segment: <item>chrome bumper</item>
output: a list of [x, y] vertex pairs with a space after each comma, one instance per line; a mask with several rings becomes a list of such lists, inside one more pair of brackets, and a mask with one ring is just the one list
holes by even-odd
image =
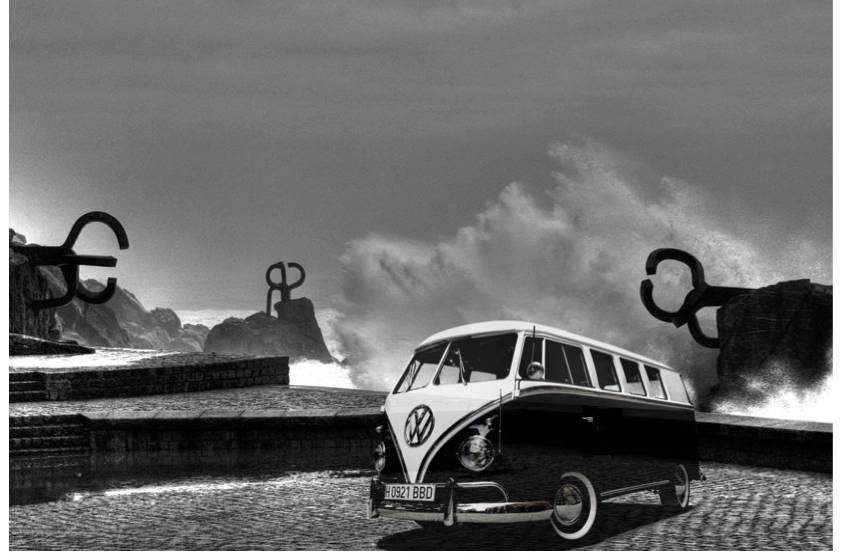
[[[447, 498], [442, 502], [399, 501], [383, 500], [385, 484], [374, 478], [371, 482], [371, 490], [368, 505], [368, 518], [372, 519], [380, 516], [392, 518], [418, 521], [441, 522], [446, 526], [451, 526], [457, 522], [484, 523], [506, 523], [539, 521], [549, 519], [552, 513], [552, 505], [545, 501], [510, 502], [505, 491], [499, 484], [491, 482], [479, 482], [457, 483], [451, 478], [449, 482], [436, 484], [436, 496], [440, 496], [442, 491]], [[458, 503], [458, 489], [488, 487], [497, 488], [503, 494], [504, 502]]]

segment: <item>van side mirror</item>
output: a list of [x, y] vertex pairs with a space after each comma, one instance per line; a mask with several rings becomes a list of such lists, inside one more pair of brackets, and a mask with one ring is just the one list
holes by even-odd
[[541, 362], [535, 361], [527, 365], [526, 372], [526, 378], [530, 380], [543, 380], [545, 377], [544, 368]]

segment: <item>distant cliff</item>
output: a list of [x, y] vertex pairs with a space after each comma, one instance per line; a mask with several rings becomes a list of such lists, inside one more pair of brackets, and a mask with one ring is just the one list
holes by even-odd
[[[55, 312], [57, 325], [64, 337], [86, 345], [99, 346], [156, 349], [189, 352], [201, 351], [209, 329], [202, 325], [182, 325], [174, 310], [158, 307], [149, 312], [132, 293], [118, 286], [115, 295], [106, 303], [93, 305], [74, 299], [70, 304], [57, 308]], [[96, 280], [85, 280], [83, 285], [92, 291], [100, 291], [105, 286]]]
[[209, 352], [249, 354], [259, 356], [289, 356], [290, 361], [315, 360], [330, 364], [335, 361], [327, 348], [315, 316], [313, 304], [308, 298], [300, 298], [285, 302], [279, 302], [274, 306], [278, 314], [277, 318], [258, 312], [244, 319], [230, 318], [212, 328], [207, 337], [204, 350]]

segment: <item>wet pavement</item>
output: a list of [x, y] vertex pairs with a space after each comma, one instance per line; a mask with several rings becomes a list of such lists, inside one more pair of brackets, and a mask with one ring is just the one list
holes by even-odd
[[250, 411], [271, 409], [302, 410], [334, 408], [349, 409], [378, 407], [384, 403], [385, 393], [380, 392], [295, 385], [263, 385], [254, 387], [135, 397], [64, 401], [48, 401], [9, 403], [9, 414], [13, 416], [32, 415], [118, 412], [169, 411], [195, 411], [224, 409]]
[[648, 492], [629, 495], [601, 504], [601, 521], [584, 541], [562, 542], [547, 523], [492, 526], [474, 525], [429, 530], [418, 528], [413, 522], [382, 519], [367, 520], [365, 514], [369, 473], [358, 471], [247, 473], [171, 477], [153, 481], [136, 479], [113, 483], [106, 489], [70, 492], [64, 500], [9, 507], [9, 545], [11, 550], [35, 549], [46, 550], [111, 549], [158, 550], [256, 550], [329, 549], [352, 550], [524, 549], [703, 550], [742, 549], [827, 550], [832, 548], [832, 475], [704, 462], [702, 467], [709, 480], [693, 483], [690, 510], [679, 514], [660, 506], [656, 495]]

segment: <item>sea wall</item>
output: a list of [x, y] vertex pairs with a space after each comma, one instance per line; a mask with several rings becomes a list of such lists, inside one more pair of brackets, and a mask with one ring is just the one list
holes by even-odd
[[[93, 468], [107, 470], [128, 470], [147, 467], [216, 467], [286, 465], [301, 467], [367, 469], [371, 463], [371, 452], [377, 440], [374, 428], [383, 421], [378, 408], [364, 409], [323, 409], [300, 411], [279, 410], [243, 411], [232, 410], [124, 412], [90, 413], [76, 416], [72, 434], [77, 441], [80, 428], [84, 430]], [[832, 424], [791, 421], [713, 414], [697, 413], [700, 460], [705, 461], [728, 462], [748, 465], [832, 472]], [[26, 432], [26, 441], [12, 441], [12, 459], [43, 454], [46, 448], [53, 455], [62, 454], [53, 433], [30, 427], [69, 422], [44, 417], [12, 417], [9, 424], [22, 435]], [[74, 445], [72, 452], [79, 453], [79, 445]]]
[[[69, 400], [124, 397], [236, 388], [260, 385], [289, 383], [289, 362], [286, 356], [256, 358], [252, 357], [228, 357], [200, 354], [180, 354], [173, 358], [161, 357], [131, 366], [100, 367], [69, 370], [30, 371], [10, 373], [11, 389], [10, 402], [46, 400]], [[15, 391], [15, 385], [21, 385], [22, 391]]]
[[359, 409], [347, 411], [323, 409], [303, 411], [274, 410], [238, 412], [224, 411], [195, 413], [175, 412], [160, 412], [151, 418], [141, 413], [123, 413], [91, 414], [87, 415], [94, 468], [129, 470], [141, 467], [240, 467], [278, 465], [321, 468], [367, 468], [371, 463], [371, 452], [377, 440], [374, 428], [381, 417], [378, 409]]

